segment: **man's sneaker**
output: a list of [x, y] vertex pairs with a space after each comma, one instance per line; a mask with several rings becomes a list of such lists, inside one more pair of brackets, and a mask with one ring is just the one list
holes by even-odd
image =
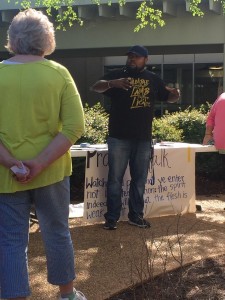
[[113, 230], [117, 229], [117, 222], [113, 220], [106, 220], [105, 224], [104, 224], [103, 228], [107, 230]]
[[87, 300], [87, 299], [82, 292], [78, 291], [74, 288], [73, 294], [69, 297], [65, 298], [60, 297], [60, 299], [58, 300]]
[[134, 220], [130, 220], [127, 222], [131, 225], [132, 225], [142, 228], [150, 228], [151, 226], [151, 224], [143, 218], [139, 217], [138, 218]]

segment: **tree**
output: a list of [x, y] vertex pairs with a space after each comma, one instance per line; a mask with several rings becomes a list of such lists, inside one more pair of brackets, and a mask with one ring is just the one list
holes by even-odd
[[[45, 7], [48, 16], [53, 16], [57, 24], [56, 29], [66, 30], [67, 26], [72, 26], [76, 24], [83, 25], [83, 21], [79, 17], [74, 9], [76, 5], [76, 0], [17, 0], [14, 4], [20, 5], [21, 9], [26, 9], [32, 6], [37, 8], [40, 7]], [[157, 0], [151, 0], [147, 1], [141, 1], [136, 13], [136, 19], [140, 22], [134, 29], [135, 33], [147, 26], [154, 29], [158, 27], [162, 27], [166, 25], [161, 9], [155, 9], [154, 5]], [[201, 10], [200, 6], [203, 0], [189, 0], [189, 9], [193, 16], [202, 17], [204, 16], [204, 12]], [[213, 0], [213, 1], [221, 3], [223, 13], [225, 14], [225, 0]], [[120, 6], [126, 5], [126, 0], [116, 0]], [[100, 5], [102, 1], [100, 0], [91, 0], [92, 4]], [[108, 5], [112, 5], [112, 1], [108, 0]], [[13, 0], [8, 0], [8, 2], [13, 2]]]

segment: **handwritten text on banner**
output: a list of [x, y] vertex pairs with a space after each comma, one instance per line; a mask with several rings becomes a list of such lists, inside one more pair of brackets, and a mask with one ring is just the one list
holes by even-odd
[[[144, 201], [145, 201], [144, 212], [145, 217], [156, 217], [168, 215], [173, 215], [181, 213], [195, 212], [195, 155], [194, 150], [187, 148], [169, 148], [155, 149], [153, 162], [154, 176], [150, 167], [145, 188]], [[89, 222], [104, 221], [104, 213], [107, 211], [106, 202], [108, 164], [108, 151], [88, 151], [87, 155], [86, 164], [84, 199], [84, 219]], [[128, 168], [123, 179], [122, 192], [122, 203], [121, 220], [127, 220], [130, 177], [129, 168]]]

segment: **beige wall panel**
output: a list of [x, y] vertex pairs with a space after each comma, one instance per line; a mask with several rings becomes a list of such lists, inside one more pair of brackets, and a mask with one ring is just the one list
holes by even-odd
[[126, 47], [133, 44], [142, 44], [147, 46], [174, 45], [210, 44], [219, 44], [224, 43], [225, 16], [221, 15], [212, 14], [212, 17], [206, 16], [203, 18], [192, 17], [188, 15], [181, 18], [167, 18], [167, 23], [165, 27], [154, 30], [149, 28], [146, 28], [137, 33], [133, 33], [133, 29], [137, 23], [134, 21], [124, 21], [90, 22], [86, 22], [83, 27], [74, 27], [65, 32], [59, 31], [56, 32], [57, 42], [57, 49], [97, 48], [118, 47]]

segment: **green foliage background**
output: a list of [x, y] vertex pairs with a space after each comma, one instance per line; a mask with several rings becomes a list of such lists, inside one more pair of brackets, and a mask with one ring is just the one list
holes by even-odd
[[166, 140], [171, 141], [179, 142], [194, 143], [201, 144], [204, 136], [205, 127], [205, 123], [208, 111], [211, 105], [207, 104], [206, 105], [202, 105], [199, 109], [190, 107], [181, 112], [181, 110], [171, 114], [167, 114], [160, 118], [154, 119], [153, 124], [153, 137], [160, 141]]
[[[25, 9], [31, 7], [37, 8], [44, 7], [46, 8], [46, 12], [48, 16], [54, 16], [55, 20], [57, 24], [56, 29], [65, 30], [69, 27], [71, 27], [76, 24], [83, 25], [83, 21], [78, 15], [75, 9], [76, 5], [77, 5], [76, 0], [6, 0], [19, 6], [21, 9]], [[157, 0], [147, 0], [149, 1], [142, 0], [139, 5], [136, 12], [136, 18], [138, 21], [138, 25], [134, 28], [134, 32], [138, 32], [147, 26], [152, 29], [165, 26], [166, 24], [162, 11], [158, 6]], [[204, 17], [204, 10], [202, 10], [202, 4], [205, 0], [188, 0], [186, 4], [189, 10], [193, 17]], [[110, 0], [106, 1], [96, 0], [89, 1], [93, 4], [98, 5], [105, 3], [111, 6], [113, 2]], [[212, 0], [215, 2], [219, 2], [221, 5], [223, 14], [225, 14], [225, 0]], [[127, 0], [117, 0], [116, 2], [121, 6], [126, 5]], [[1, 9], [1, 2], [0, 7]]]
[[[153, 138], [157, 139], [158, 142], [163, 141], [185, 142], [188, 143], [202, 144], [205, 130], [205, 124], [208, 112], [210, 109], [211, 105], [207, 103], [197, 108], [192, 108], [190, 107], [182, 111], [180, 110], [170, 114], [169, 113], [160, 118], [154, 118], [153, 123]], [[106, 143], [108, 131], [108, 119], [109, 115], [99, 103], [91, 107], [86, 104], [84, 107], [85, 117], [85, 123], [86, 127], [83, 136], [78, 140], [76, 144], [80, 144], [82, 142], [87, 142], [91, 144]], [[225, 174], [223, 165], [221, 155], [217, 153], [196, 153], [196, 175], [203, 176], [209, 178], [225, 178]], [[73, 162], [74, 174], [72, 178], [76, 177], [75, 181], [73, 185], [80, 185], [84, 180], [84, 170], [85, 158], [73, 158]]]
[[83, 142], [87, 142], [91, 144], [106, 143], [106, 140], [108, 132], [108, 115], [100, 103], [97, 103], [97, 104], [91, 107], [87, 104], [84, 105], [85, 123], [85, 131], [82, 137], [81, 138], [77, 143], [79, 144]]
[[[183, 111], [180, 110], [174, 113], [167, 114], [160, 118], [154, 118], [153, 123], [153, 138], [157, 139], [157, 141], [170, 141], [179, 142], [196, 143], [201, 144], [203, 139], [205, 128], [205, 123], [208, 112], [210, 108], [210, 104], [206, 104], [199, 107], [198, 109], [189, 107]], [[108, 114], [101, 105], [102, 104], [98, 103], [91, 107], [86, 103], [84, 107], [85, 119], [85, 131], [81, 139], [76, 143], [87, 142], [93, 144], [106, 143], [107, 136], [108, 132]]]

